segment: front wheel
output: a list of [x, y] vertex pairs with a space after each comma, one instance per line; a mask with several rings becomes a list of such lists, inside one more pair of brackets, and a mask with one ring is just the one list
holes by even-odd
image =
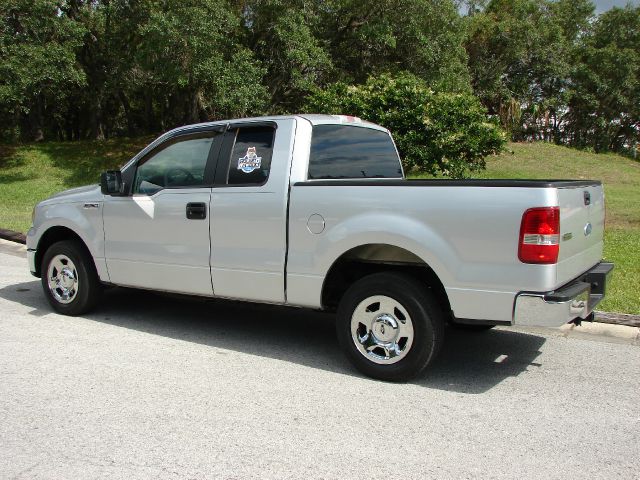
[[416, 376], [430, 364], [439, 352], [444, 336], [444, 322], [442, 313], [436, 300], [428, 289], [410, 276], [396, 273], [377, 273], [365, 277], [356, 282], [347, 290], [338, 307], [336, 328], [338, 339], [345, 354], [358, 370], [371, 377], [388, 381], [404, 381]]
[[41, 272], [41, 281], [46, 297], [54, 309], [60, 313], [67, 315], [79, 315], [87, 312], [93, 308], [100, 298], [102, 291], [102, 286], [100, 282], [91, 257], [82, 244], [76, 241], [69, 240], [55, 243], [48, 248], [43, 257]]

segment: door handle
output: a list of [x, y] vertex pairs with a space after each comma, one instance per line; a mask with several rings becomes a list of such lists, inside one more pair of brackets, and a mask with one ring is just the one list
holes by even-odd
[[188, 203], [186, 206], [186, 215], [187, 219], [206, 219], [206, 203]]

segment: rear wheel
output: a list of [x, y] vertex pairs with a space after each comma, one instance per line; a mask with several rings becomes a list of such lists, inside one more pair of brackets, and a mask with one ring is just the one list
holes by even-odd
[[56, 311], [68, 315], [77, 315], [85, 313], [92, 309], [99, 300], [102, 290], [102, 286], [100, 282], [92, 260], [90, 256], [82, 244], [73, 240], [56, 242], [48, 248], [43, 257], [41, 272], [41, 282], [46, 295], [49, 302]]
[[389, 381], [404, 381], [416, 376], [430, 364], [439, 352], [444, 336], [444, 323], [442, 313], [435, 299], [426, 287], [409, 276], [395, 273], [377, 273], [363, 278], [351, 286], [342, 299], [338, 308], [336, 325], [338, 339], [345, 354], [358, 370], [371, 377]]

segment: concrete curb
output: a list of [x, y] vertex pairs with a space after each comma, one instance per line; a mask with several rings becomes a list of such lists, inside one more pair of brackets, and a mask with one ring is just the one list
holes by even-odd
[[625, 325], [633, 327], [640, 327], [640, 315], [625, 314], [621, 313], [601, 312], [596, 311], [596, 317], [595, 321], [600, 323], [604, 323], [620, 325]]
[[0, 239], [4, 239], [10, 241], [22, 244], [26, 244], [26, 237], [24, 234], [10, 230], [0, 228]]
[[575, 334], [582, 334], [604, 336], [627, 340], [632, 342], [635, 344], [640, 344], [640, 328], [624, 325], [618, 325], [607, 323], [601, 323], [597, 322], [584, 322], [579, 326], [572, 324], [566, 324], [559, 328], [565, 337]]

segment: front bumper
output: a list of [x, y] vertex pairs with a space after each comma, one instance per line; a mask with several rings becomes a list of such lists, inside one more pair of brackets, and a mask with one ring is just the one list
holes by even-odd
[[37, 272], [35, 259], [36, 259], [36, 250], [28, 249], [27, 252], [27, 257], [29, 268], [30, 271], [32, 275], [37, 276], [39, 276], [35, 273]]
[[514, 307], [513, 324], [534, 326], [557, 327], [579, 318], [586, 319], [590, 316], [597, 304], [604, 299], [609, 275], [615, 266], [611, 263], [601, 262], [577, 279], [565, 286], [552, 292], [536, 293], [524, 292], [519, 294], [516, 298]]

